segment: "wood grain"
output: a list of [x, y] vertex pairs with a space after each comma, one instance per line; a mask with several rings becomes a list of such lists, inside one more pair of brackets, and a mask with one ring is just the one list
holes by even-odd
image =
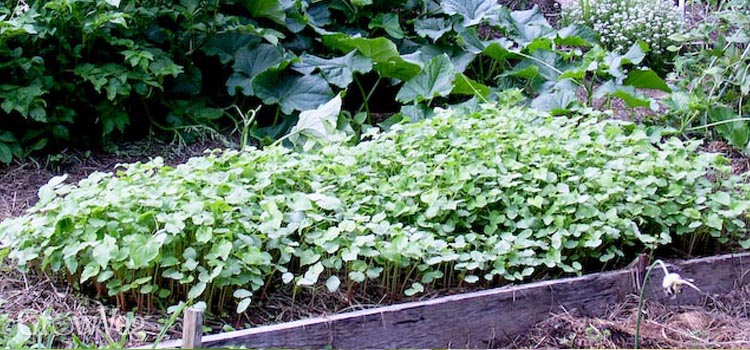
[[[321, 348], [329, 346], [336, 348], [413, 348], [417, 347], [438, 348], [487, 348], [501, 346], [498, 341], [525, 333], [535, 324], [549, 317], [550, 312], [575, 311], [587, 316], [602, 316], [609, 306], [623, 300], [625, 296], [636, 292], [630, 270], [615, 271], [469, 293], [383, 307], [231, 332], [203, 337], [203, 347], [225, 347], [229, 345], [244, 345], [250, 348], [285, 347], [290, 348]], [[687, 278], [693, 278], [702, 291], [709, 294], [725, 293], [736, 286], [745, 283], [750, 253], [726, 255], [675, 263], [669, 267]], [[687, 304], [699, 301], [702, 297], [697, 292], [687, 289], [676, 299], [667, 298], [661, 289], [662, 272], [660, 268], [652, 273], [647, 292], [649, 297], [663, 302]], [[179, 343], [165, 342], [159, 347], [177, 347]]]
[[203, 312], [193, 308], [189, 308], [184, 311], [183, 326], [183, 336], [181, 346], [182, 349], [195, 349], [204, 347], [202, 343], [203, 321]]

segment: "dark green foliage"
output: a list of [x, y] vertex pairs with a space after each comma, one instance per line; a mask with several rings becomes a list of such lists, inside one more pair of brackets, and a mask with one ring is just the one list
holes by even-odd
[[[312, 1], [250, 0], [238, 1], [78, 1], [31, 1], [29, 10], [22, 9], [23, 2], [7, 1], [0, 14], [0, 75], [7, 77], [0, 85], [0, 116], [3, 120], [0, 136], [0, 163], [49, 146], [74, 144], [97, 145], [125, 133], [141, 135], [154, 128], [164, 131], [185, 133], [196, 125], [219, 129], [237, 110], [244, 111], [262, 106], [249, 134], [262, 141], [275, 139], [287, 132], [301, 111], [316, 108], [341, 90], [355, 90], [344, 97], [351, 116], [370, 111], [371, 98], [386, 94], [392, 102], [378, 104], [392, 107], [379, 112], [403, 112], [412, 120], [423, 118], [431, 106], [462, 102], [474, 96], [482, 100], [494, 100], [496, 92], [509, 87], [524, 87], [530, 98], [542, 94], [554, 104], [567, 106], [559, 91], [567, 83], [573, 90], [589, 79], [599, 80], [607, 75], [587, 72], [575, 79], [557, 84], [565, 70], [590, 62], [582, 53], [596, 45], [596, 37], [586, 28], [570, 27], [557, 31], [551, 27], [537, 9], [513, 12], [491, 0], [459, 1], [352, 1], [346, 0]], [[613, 96], [630, 95], [620, 78], [614, 80]], [[620, 61], [607, 74], [621, 68]]]

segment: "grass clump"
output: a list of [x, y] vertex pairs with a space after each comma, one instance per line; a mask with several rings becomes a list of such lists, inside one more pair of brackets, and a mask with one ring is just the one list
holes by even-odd
[[711, 235], [724, 242], [736, 239], [746, 246], [744, 226], [748, 209], [747, 186], [731, 175], [721, 156], [697, 152], [699, 142], [649, 135], [644, 128], [626, 122], [585, 118], [556, 118], [528, 108], [485, 106], [481, 111], [468, 114], [447, 110], [424, 122], [396, 126], [388, 133], [369, 132], [358, 146], [331, 144], [303, 154], [276, 145], [263, 150], [217, 151], [175, 167], [165, 166], [161, 159], [128, 165], [114, 173], [96, 173], [74, 185], [57, 178], [39, 190], [40, 202], [25, 215], [0, 223], [0, 236], [10, 258], [22, 267], [49, 270], [82, 285], [92, 285], [116, 298], [122, 306], [192, 298], [205, 300], [209, 306], [236, 305], [241, 313], [264, 286], [272, 283], [305, 286], [324, 283], [330, 292], [372, 279], [386, 291], [411, 295], [431, 287], [488, 280], [520, 280], [544, 268], [580, 273], [583, 262], [595, 259], [605, 262], [627, 256], [628, 247], [653, 247], [668, 244], [679, 235]]

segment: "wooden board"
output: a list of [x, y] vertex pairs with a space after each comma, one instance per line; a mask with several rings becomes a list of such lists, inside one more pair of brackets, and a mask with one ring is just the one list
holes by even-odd
[[[533, 325], [549, 317], [550, 312], [575, 311], [587, 316], [602, 316], [612, 304], [622, 301], [626, 295], [636, 293], [632, 270], [616, 271], [528, 284], [438, 298], [426, 301], [407, 303], [238, 331], [203, 337], [203, 347], [224, 347], [230, 345], [244, 345], [250, 348], [284, 347], [289, 348], [399, 348], [488, 348], [500, 346], [497, 341], [527, 332]], [[688, 278], [693, 278], [704, 293], [714, 294], [723, 293], [745, 283], [750, 253], [745, 253], [690, 260], [669, 265], [670, 270]], [[698, 301], [702, 297], [697, 292], [687, 289], [676, 299], [667, 298], [661, 289], [662, 270], [653, 271], [647, 291], [649, 297], [665, 302], [686, 304]], [[166, 348], [178, 347], [180, 342], [167, 342], [159, 345]]]

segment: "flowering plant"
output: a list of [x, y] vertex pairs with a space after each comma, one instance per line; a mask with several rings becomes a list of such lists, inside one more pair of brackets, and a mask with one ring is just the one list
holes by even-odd
[[680, 29], [681, 19], [679, 9], [672, 0], [558, 0], [561, 7], [562, 24], [581, 24], [591, 27], [600, 34], [601, 41], [607, 48], [621, 52], [626, 50], [639, 40], [646, 42], [651, 47], [651, 52], [657, 55], [662, 54], [670, 43], [669, 36], [676, 33]]

